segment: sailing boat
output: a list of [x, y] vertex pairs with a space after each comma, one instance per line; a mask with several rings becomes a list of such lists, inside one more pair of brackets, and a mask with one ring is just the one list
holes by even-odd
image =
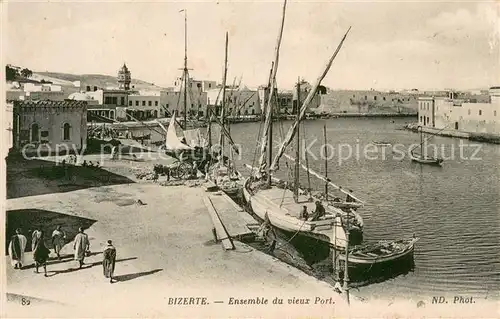
[[[307, 197], [297, 191], [293, 192], [287, 182], [278, 180], [272, 177], [272, 171], [276, 170], [280, 159], [286, 148], [292, 141], [297, 132], [298, 127], [322, 80], [326, 75], [347, 36], [350, 28], [344, 36], [336, 50], [330, 58], [324, 71], [317, 80], [298, 112], [297, 118], [288, 132], [274, 160], [272, 156], [272, 104], [276, 83], [276, 78], [280, 47], [284, 24], [286, 7], [286, 0], [283, 7], [283, 15], [275, 53], [275, 59], [269, 80], [265, 122], [261, 145], [261, 151], [258, 168], [252, 170], [252, 174], [244, 183], [243, 193], [245, 199], [256, 215], [262, 219], [267, 215], [272, 225], [285, 231], [316, 239], [339, 249], [345, 249], [351, 243], [362, 240], [362, 222], [358, 219], [349, 219], [349, 214], [338, 208], [331, 206], [326, 202], [312, 196]], [[300, 215], [304, 208], [308, 211], [317, 210], [311, 219]], [[353, 210], [350, 210], [352, 216], [356, 216]], [[298, 182], [298, 173], [294, 180]]]
[[419, 127], [420, 129], [420, 138], [421, 142], [419, 146], [420, 146], [421, 150], [421, 154], [415, 154], [414, 151], [417, 146], [410, 150], [410, 157], [412, 161], [424, 164], [436, 165], [441, 166], [443, 159], [435, 157], [427, 156], [424, 151], [424, 146], [423, 133], [422, 126], [418, 126], [417, 131]]
[[[226, 31], [225, 44], [225, 50], [224, 69], [221, 92], [222, 92], [220, 123], [221, 128], [219, 138], [219, 144], [220, 148], [219, 152], [218, 161], [214, 162], [207, 173], [210, 180], [214, 182], [220, 189], [230, 196], [237, 196], [242, 188], [244, 178], [234, 167], [232, 148], [229, 148], [229, 156], [228, 158], [224, 156], [225, 144], [225, 134], [229, 134], [229, 126], [226, 126], [227, 122], [226, 117], [226, 91], [227, 71], [228, 49], [228, 34]], [[234, 145], [231, 139], [227, 140]], [[211, 134], [211, 130], [209, 130], [209, 134]], [[217, 99], [215, 104], [217, 105]]]

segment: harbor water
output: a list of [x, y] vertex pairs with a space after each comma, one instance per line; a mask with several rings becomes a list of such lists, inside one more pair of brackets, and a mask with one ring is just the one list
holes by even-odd
[[[324, 173], [324, 159], [320, 156], [323, 143], [323, 125], [327, 125], [328, 155], [328, 177], [335, 183], [352, 191], [367, 204], [359, 211], [365, 222], [364, 239], [367, 243], [382, 240], [393, 240], [414, 235], [420, 238], [415, 247], [413, 269], [408, 273], [380, 282], [360, 287], [356, 293], [361, 296], [426, 298], [432, 296], [472, 296], [476, 298], [498, 298], [500, 284], [500, 145], [487, 144], [452, 138], [435, 136], [428, 140], [429, 144], [436, 145], [439, 155], [446, 157], [443, 166], [439, 167], [412, 163], [407, 155], [403, 157], [402, 153], [421, 141], [419, 134], [401, 129], [406, 122], [412, 122], [415, 118], [335, 118], [337, 119], [305, 121], [300, 134], [303, 143], [310, 151], [307, 157], [309, 167]], [[249, 173], [243, 167], [243, 163], [256, 164], [258, 160], [257, 142], [260, 123], [242, 123], [232, 125], [231, 134], [235, 142], [241, 145], [241, 156], [237, 163], [243, 173]], [[280, 141], [290, 126], [292, 122], [274, 123], [275, 152]], [[292, 178], [293, 162], [281, 160], [280, 173], [282, 178]], [[310, 180], [312, 189], [323, 190], [323, 183], [311, 175]], [[389, 142], [392, 146], [373, 146], [374, 141]], [[302, 186], [309, 184], [306, 172], [301, 177]], [[294, 156], [294, 142], [287, 152]], [[160, 139], [159, 135], [153, 134], [153, 138]]]

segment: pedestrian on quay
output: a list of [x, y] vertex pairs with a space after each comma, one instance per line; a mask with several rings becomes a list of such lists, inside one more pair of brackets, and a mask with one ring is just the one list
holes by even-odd
[[87, 251], [89, 251], [90, 247], [88, 236], [80, 226], [79, 231], [79, 233], [75, 236], [74, 245], [74, 259], [78, 261], [79, 263], [79, 268], [82, 268]]
[[116, 256], [116, 248], [112, 245], [112, 241], [108, 240], [107, 242], [107, 246], [104, 248], [103, 253], [103, 273], [105, 277], [110, 279], [110, 283], [113, 283], [113, 276], [115, 268]]
[[57, 256], [58, 260], [61, 260], [60, 253], [65, 243], [66, 236], [65, 233], [61, 230], [61, 226], [59, 224], [53, 232], [51, 237], [52, 239], [52, 243], [54, 250], [54, 251]]
[[40, 272], [38, 270], [40, 266], [43, 266], [44, 270], [44, 276], [47, 277], [47, 270], [46, 266], [50, 253], [50, 251], [45, 245], [43, 237], [43, 231], [40, 231], [40, 237], [37, 241], [37, 242], [33, 251], [33, 258], [35, 262], [35, 273], [36, 273]]
[[32, 250], [31, 251], [33, 252], [37, 244], [41, 237], [41, 231], [37, 228], [36, 227], [32, 234], [32, 238], [31, 245]]
[[16, 234], [12, 236], [8, 249], [9, 254], [11, 261], [12, 266], [16, 269], [22, 269], [24, 262], [24, 255], [27, 243], [27, 239], [22, 233], [20, 228], [16, 229]]

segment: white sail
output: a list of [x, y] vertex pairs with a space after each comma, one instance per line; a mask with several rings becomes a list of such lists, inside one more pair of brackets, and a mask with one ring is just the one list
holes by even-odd
[[334, 60], [341, 48], [351, 28], [349, 28], [339, 44], [336, 50], [331, 57], [328, 62], [323, 72], [318, 78], [309, 93], [300, 110], [299, 119], [293, 123], [292, 127], [289, 130], [275, 157], [271, 166], [271, 170], [276, 170], [280, 159], [283, 155], [287, 146], [291, 143], [296, 133], [299, 123], [304, 117], [307, 109], [317, 91], [318, 88], [321, 82], [328, 72]]
[[177, 135], [175, 128], [175, 112], [173, 112], [167, 131], [166, 140], [166, 148], [173, 151], [180, 150], [192, 150], [192, 148], [181, 141]]

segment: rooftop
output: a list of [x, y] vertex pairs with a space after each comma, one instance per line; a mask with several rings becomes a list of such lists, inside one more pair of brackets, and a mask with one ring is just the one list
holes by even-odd
[[25, 101], [15, 100], [17, 101], [13, 101], [13, 103], [15, 107], [74, 107], [79, 108], [88, 106], [86, 101], [69, 100], [59, 101], [48, 100], [34, 101]]

